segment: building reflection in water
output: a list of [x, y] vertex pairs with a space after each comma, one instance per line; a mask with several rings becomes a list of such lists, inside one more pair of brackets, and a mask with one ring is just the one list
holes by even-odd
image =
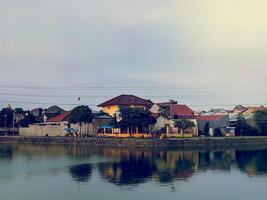
[[[97, 166], [101, 174], [104, 179], [115, 184], [122, 185], [133, 185], [145, 182], [150, 179], [154, 180], [161, 183], [169, 183], [178, 179], [185, 180], [189, 179], [193, 174], [196, 170], [198, 165], [198, 156], [197, 152], [190, 152], [172, 151], [168, 152], [164, 151], [160, 151], [122, 150], [117, 150], [117, 155], [113, 149], [112, 155], [122, 159], [117, 162], [112, 162], [102, 163]], [[105, 155], [108, 155], [108, 151], [109, 150], [105, 151]]]
[[81, 165], [76, 165], [69, 167], [69, 172], [73, 179], [74, 180], [78, 182], [88, 182], [92, 174], [92, 165], [90, 164], [79, 164]]
[[7, 160], [12, 160], [13, 154], [13, 150], [12, 146], [8, 145], [3, 145], [5, 146], [0, 146], [0, 160], [4, 160], [9, 161]]
[[80, 183], [85, 183], [89, 182], [94, 174], [99, 178], [113, 184], [120, 186], [133, 186], [150, 181], [156, 182], [162, 184], [174, 185], [177, 181], [189, 181], [192, 176], [209, 171], [216, 171], [230, 173], [233, 171], [240, 171], [248, 176], [262, 176], [267, 174], [267, 149], [263, 150], [214, 150], [210, 151], [206, 150], [202, 151], [195, 150], [191, 151], [151, 149], [111, 148], [94, 148], [86, 146], [73, 146], [53, 145], [49, 146], [33, 145], [0, 145], [0, 163], [7, 163], [11, 164], [18, 154], [28, 159], [30, 164], [36, 160], [29, 159], [34, 157], [46, 162], [50, 157], [50, 164], [54, 160], [60, 158], [68, 161], [67, 171], [73, 180]]
[[266, 175], [267, 173], [267, 150], [258, 150], [242, 151], [238, 151], [237, 149], [236, 154], [236, 160], [239, 170], [245, 173], [249, 176]]

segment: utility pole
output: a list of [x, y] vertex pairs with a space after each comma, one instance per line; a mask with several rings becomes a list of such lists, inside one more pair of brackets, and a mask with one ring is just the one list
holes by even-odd
[[15, 109], [13, 112], [13, 137], [15, 134], [15, 118], [16, 120], [15, 115]]
[[5, 113], [4, 117], [5, 115], [5, 133], [7, 136], [7, 122], [6, 117], [7, 119], [7, 114]]

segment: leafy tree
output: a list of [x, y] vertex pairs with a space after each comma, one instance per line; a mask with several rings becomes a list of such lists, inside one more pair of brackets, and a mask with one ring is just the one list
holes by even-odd
[[253, 127], [248, 124], [247, 124], [246, 120], [243, 116], [239, 116], [237, 121], [235, 125], [235, 132], [236, 136], [254, 136], [259, 135], [259, 132], [257, 128]]
[[29, 127], [29, 123], [30, 124], [36, 123], [36, 121], [35, 117], [31, 114], [26, 114], [23, 118], [23, 119], [16, 123], [16, 126], [25, 127]]
[[210, 124], [208, 121], [206, 124], [205, 122], [204, 132], [207, 137], [209, 134]]
[[257, 111], [254, 116], [254, 119], [258, 128], [260, 129], [262, 135], [267, 135], [267, 110], [262, 110], [264, 111]]
[[73, 179], [78, 182], [88, 182], [91, 176], [92, 172], [92, 165], [90, 164], [81, 164], [79, 165], [71, 166], [69, 169], [69, 171]]
[[69, 123], [79, 123], [80, 127], [80, 135], [81, 133], [81, 129], [82, 123], [91, 123], [93, 118], [92, 110], [87, 106], [81, 105], [83, 106], [78, 106], [73, 109], [70, 114], [68, 119]]
[[179, 119], [175, 121], [175, 126], [181, 129], [182, 133], [182, 135], [184, 131], [188, 129], [192, 128], [196, 126], [195, 123], [189, 120], [185, 119]]
[[148, 129], [148, 128], [151, 123], [156, 123], [151, 118], [149, 112], [145, 110], [141, 109], [133, 108], [122, 108], [119, 112], [119, 118], [118, 116], [114, 118], [113, 124], [115, 127], [122, 128], [130, 128], [130, 133], [137, 127], [140, 129]]
[[21, 108], [16, 108], [15, 107], [14, 112], [20, 114], [24, 114], [24, 110]]
[[88, 123], [92, 122], [93, 117], [92, 112], [92, 110], [87, 106], [85, 106], [81, 105], [83, 106], [78, 106], [74, 108], [71, 112], [69, 116], [69, 120], [67, 120], [71, 123]]
[[216, 128], [214, 131], [214, 136], [217, 137], [222, 137], [223, 136], [222, 132], [220, 128]]
[[13, 126], [13, 110], [10, 108], [3, 108], [0, 112], [0, 127], [9, 127], [9, 128]]
[[249, 125], [247, 124], [245, 118], [243, 116], [239, 116], [237, 119], [237, 121], [235, 125], [235, 132], [236, 136], [244, 136], [246, 131], [247, 130]]

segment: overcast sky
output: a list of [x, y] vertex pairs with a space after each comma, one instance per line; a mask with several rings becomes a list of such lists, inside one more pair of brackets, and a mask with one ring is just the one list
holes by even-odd
[[[171, 98], [177, 99], [179, 102], [191, 105], [197, 109], [216, 107], [235, 104], [267, 104], [267, 0], [44, 0], [0, 0], [0, 67], [1, 71], [0, 88], [0, 107], [5, 106], [9, 102], [29, 102], [77, 104], [77, 96], [82, 96], [80, 103], [94, 105], [98, 104], [110, 97], [122, 93], [136, 94], [157, 101], [165, 101]], [[83, 87], [110, 87], [110, 90], [77, 90]], [[10, 103], [14, 106], [21, 106], [28, 108], [39, 106], [26, 103]], [[23, 87], [49, 87], [37, 90]], [[61, 88], [51, 89], [53, 85]], [[76, 87], [68, 90], [64, 87]], [[116, 87], [126, 87], [120, 90]], [[6, 86], [15, 86], [10, 89]], [[70, 106], [64, 105], [67, 110]], [[45, 107], [49, 105], [39, 105]]]

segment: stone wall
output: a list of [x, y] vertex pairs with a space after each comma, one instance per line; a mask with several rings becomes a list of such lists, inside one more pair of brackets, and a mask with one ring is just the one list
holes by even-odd
[[20, 128], [19, 131], [19, 135], [24, 136], [47, 136], [45, 135], [52, 136], [64, 136], [66, 135], [66, 131], [64, 129], [68, 127], [65, 124], [61, 123], [57, 125], [43, 125], [35, 124], [31, 125], [28, 127], [24, 128]]
[[[69, 127], [68, 126], [68, 122], [67, 121], [63, 122], [48, 123], [33, 124], [28, 127], [19, 129], [19, 135], [24, 136], [47, 136], [45, 135], [52, 136], [66, 136], [67, 132], [64, 130]], [[92, 136], [96, 136], [99, 128], [100, 127], [111, 123], [111, 119], [93, 119], [92, 123], [83, 123], [80, 127], [79, 123], [75, 124], [70, 124], [70, 127], [75, 129], [76, 130], [83, 135]]]
[[0, 143], [16, 143], [39, 144], [78, 144], [94, 146], [117, 147], [153, 147], [157, 148], [160, 147], [189, 149], [198, 148], [228, 148], [251, 147], [263, 147], [267, 148], [267, 137], [246, 137], [212, 138], [191, 138], [187, 139], [183, 138], [179, 139], [162, 139], [164, 140], [156, 139], [137, 139], [131, 138], [125, 139], [119, 138], [83, 138], [61, 137], [36, 137], [8, 136], [0, 137]]

